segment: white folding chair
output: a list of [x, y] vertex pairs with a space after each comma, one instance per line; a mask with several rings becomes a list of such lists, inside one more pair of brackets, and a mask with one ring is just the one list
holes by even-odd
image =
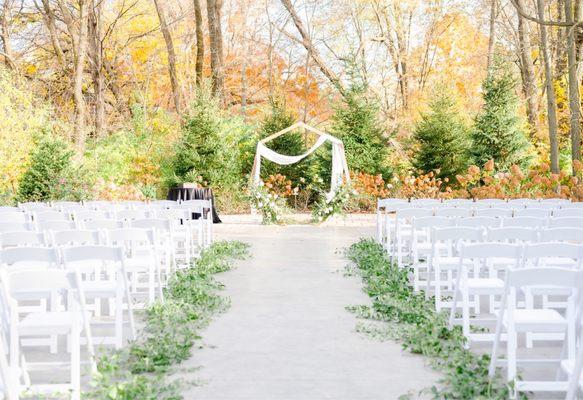
[[476, 216], [474, 217], [460, 218], [456, 221], [458, 226], [466, 227], [489, 228], [495, 228], [501, 226], [501, 219], [497, 218], [482, 216]]
[[538, 230], [525, 227], [501, 227], [499, 228], [488, 228], [486, 239], [489, 242], [516, 243], [528, 244], [539, 242]]
[[563, 208], [561, 209], [557, 209], [553, 210], [553, 215], [555, 218], [566, 217], [576, 217], [583, 218], [583, 208]]
[[196, 200], [190, 200], [182, 201], [181, 204], [184, 207], [190, 207], [190, 208], [194, 215], [190, 222], [193, 223], [196, 221], [203, 224], [204, 227], [203, 244], [204, 247], [208, 247], [212, 243], [213, 231], [213, 205], [211, 200], [206, 200], [198, 199]]
[[24, 223], [29, 222], [29, 219], [27, 214], [21, 211], [17, 212], [6, 212], [0, 213], [0, 223]]
[[395, 243], [391, 251], [390, 255], [393, 260], [396, 256], [398, 266], [402, 268], [404, 259], [410, 255], [411, 245], [411, 225], [414, 218], [433, 216], [433, 210], [424, 208], [407, 208], [397, 210], [395, 217]]
[[523, 227], [527, 228], [538, 229], [543, 228], [547, 226], [548, 220], [542, 218], [528, 217], [523, 217], [503, 218], [502, 223], [502, 227]]
[[115, 207], [115, 202], [112, 201], [94, 200], [92, 201], [85, 201], [83, 204], [90, 210], [109, 210]]
[[[97, 300], [102, 299], [109, 300], [110, 315], [114, 314], [114, 336], [93, 337], [99, 344], [114, 344], [117, 349], [121, 348], [123, 344], [123, 338], [124, 308], [128, 310], [128, 320], [130, 328], [130, 339], [135, 339], [135, 326], [134, 317], [124, 253], [121, 247], [85, 245], [63, 248], [62, 252], [65, 269], [74, 273], [81, 299], [81, 306], [86, 307], [88, 298]], [[106, 323], [110, 321], [97, 321], [97, 315], [91, 319], [91, 323]]]
[[49, 231], [54, 231], [73, 230], [77, 229], [77, 224], [75, 221], [65, 220], [50, 220], [46, 221], [41, 221], [36, 223], [38, 230], [42, 232]]
[[413, 218], [411, 226], [411, 248], [414, 290], [418, 291], [423, 283], [421, 280], [421, 268], [427, 269], [427, 265], [431, 262], [432, 244], [430, 236], [433, 229], [435, 228], [450, 227], [454, 226], [456, 221], [452, 218], [429, 216], [430, 217]]
[[394, 224], [391, 223], [392, 219], [389, 214], [394, 213], [398, 208], [405, 208], [409, 205], [407, 201], [403, 199], [398, 199], [389, 198], [385, 199], [378, 199], [377, 204], [377, 241], [382, 244], [385, 249], [388, 242], [387, 238], [391, 231], [394, 230]]
[[140, 209], [135, 209], [129, 208], [123, 210], [117, 211], [115, 215], [116, 219], [124, 221], [129, 221], [137, 219], [146, 219], [150, 217], [150, 212], [144, 208]]
[[43, 211], [48, 211], [52, 210], [50, 204], [41, 202], [24, 202], [22, 203], [18, 203], [18, 207], [23, 210], [28, 212]]
[[[545, 381], [539, 380], [519, 380], [517, 376], [517, 366], [518, 334], [534, 332], [559, 334], [565, 337], [565, 347], [568, 358], [574, 359], [576, 350], [576, 297], [583, 287], [583, 271], [568, 268], [537, 267], [509, 269], [506, 274], [504, 293], [502, 297], [501, 307], [497, 317], [496, 328], [488, 376], [493, 377], [495, 373], [497, 364], [501, 362], [507, 366], [507, 379], [513, 391], [511, 398], [515, 399], [518, 392], [533, 391], [545, 391], [550, 392], [567, 391], [568, 382], [554, 379]], [[520, 290], [525, 291], [532, 286], [548, 285], [568, 291], [567, 309], [564, 315], [553, 309], [538, 308], [528, 305], [524, 308], [517, 308], [517, 297]], [[498, 355], [502, 332], [506, 332], [506, 359], [500, 361]], [[548, 362], [557, 363], [561, 360], [548, 359]], [[529, 361], [521, 359], [523, 363]]]
[[17, 212], [23, 212], [23, 210], [17, 207], [11, 206], [0, 206], [0, 213], [10, 212], [8, 213]]
[[513, 217], [513, 210], [510, 208], [476, 208], [474, 212], [475, 216], [483, 217], [504, 218]]
[[96, 245], [101, 245], [104, 241], [100, 234], [100, 232], [96, 230], [68, 230], [64, 231], [50, 231], [51, 242], [54, 247], [59, 248], [67, 246]]
[[514, 210], [514, 217], [528, 217], [541, 218], [545, 219], [551, 217], [552, 208], [546, 209], [548, 208], [530, 208], [522, 209], [523, 208]]
[[4, 327], [9, 327], [9, 312], [0, 312], [0, 397], [4, 400], [19, 400], [21, 389], [20, 381], [22, 376], [20, 368], [11, 368], [6, 356], [8, 352], [5, 345], [8, 341], [8, 332], [5, 331]]
[[435, 216], [452, 217], [471, 217], [473, 212], [472, 209], [468, 208], [451, 208], [444, 207], [440, 208], [436, 208], [435, 212]]
[[110, 212], [103, 210], [99, 210], [83, 209], [85, 210], [80, 210], [73, 213], [73, 219], [78, 222], [82, 222], [100, 220], [107, 220], [112, 218], [114, 216]]
[[583, 217], [556, 217], [549, 220], [549, 227], [551, 228], [560, 227], [564, 227], [583, 228]]
[[[444, 289], [450, 293], [453, 289], [453, 272], [458, 269], [459, 263], [459, 247], [464, 242], [470, 243], [483, 241], [484, 234], [484, 230], [480, 228], [466, 227], [457, 227], [436, 228], [431, 232], [432, 248], [432, 255], [428, 270], [428, 281], [426, 295], [427, 297], [433, 284], [434, 290], [436, 311], [440, 312], [442, 308], [451, 306], [451, 302], [443, 300], [443, 293]], [[445, 272], [446, 278], [442, 277]]]
[[[13, 369], [20, 368], [25, 374], [24, 378], [27, 388], [27, 394], [38, 394], [43, 395], [71, 392], [71, 399], [80, 399], [81, 391], [81, 334], [84, 329], [83, 316], [77, 295], [78, 289], [65, 271], [61, 270], [37, 270], [23, 269], [10, 271], [3, 270], [0, 288], [0, 308], [6, 311], [8, 322], [9, 338], [10, 365]], [[25, 360], [21, 350], [21, 343], [28, 338], [35, 338], [39, 336], [66, 336], [69, 342], [70, 356], [70, 378], [68, 383], [54, 383], [53, 381], [33, 384], [26, 370], [36, 364]], [[52, 299], [55, 293], [68, 293], [68, 301], [61, 304], [64, 309], [36, 312], [31, 312], [21, 315], [21, 310], [18, 306], [18, 300], [13, 296], [14, 292], [21, 294], [23, 290], [29, 292], [34, 291], [37, 299], [42, 296]], [[43, 360], [39, 365], [51, 371], [54, 364]], [[89, 351], [92, 364], [94, 352], [90, 345]], [[90, 344], [90, 333], [86, 332], [86, 338]]]
[[442, 203], [443, 202], [439, 199], [410, 199], [409, 206], [409, 207], [420, 208], [432, 208], [439, 207]]
[[81, 227], [88, 230], [100, 230], [119, 229], [124, 227], [124, 222], [119, 220], [111, 219], [104, 219], [102, 220], [85, 220], [80, 223]]
[[509, 198], [508, 203], [512, 208], [517, 209], [531, 207], [536, 207], [540, 205], [539, 201], [535, 199], [521, 198], [518, 199], [510, 199]]
[[446, 199], [444, 200], [443, 201], [443, 206], [447, 208], [472, 208], [475, 202], [471, 199]]
[[22, 231], [29, 231], [34, 229], [32, 228], [34, 228], [32, 224], [28, 222], [23, 223], [15, 222], [12, 222], [8, 223], [0, 223], [0, 232]]
[[[464, 335], [468, 340], [468, 346], [471, 341], [490, 341], [494, 339], [492, 333], [473, 333], [470, 329], [470, 307], [473, 303], [479, 314], [480, 306], [480, 296], [488, 296], [491, 303], [495, 295], [503, 295], [504, 281], [493, 267], [493, 263], [502, 259], [508, 260], [505, 265], [509, 268], [519, 268], [522, 245], [493, 242], [461, 244], [459, 261], [454, 288], [454, 295], [449, 320], [449, 325], [451, 329], [455, 321], [455, 314], [458, 308], [458, 304], [461, 299], [462, 319], [462, 330]], [[479, 320], [473, 319], [474, 324]]]
[[[181, 255], [180, 259], [185, 266], [189, 266], [193, 255], [192, 246], [192, 237], [189, 230], [185, 231], [181, 230], [181, 225], [176, 225], [174, 220], [167, 218], [149, 218], [130, 221], [130, 226], [134, 228], [149, 229], [153, 229], [156, 231], [157, 247], [159, 254], [159, 260], [165, 267], [166, 277], [171, 271], [172, 266], [178, 266], [178, 255]], [[185, 232], [188, 234], [180, 235], [181, 232]], [[162, 210], [165, 212], [172, 210]]]
[[475, 208], [506, 208], [508, 204], [506, 200], [502, 199], [480, 199], [476, 200], [473, 206]]
[[45, 234], [40, 232], [30, 231], [15, 231], [9, 232], [0, 233], [0, 248], [2, 249], [10, 247], [20, 247], [41, 246], [39, 247], [47, 246], [47, 242]]
[[63, 212], [59, 211], [51, 210], [49, 211], [38, 211], [33, 213], [33, 219], [36, 223], [52, 221], [71, 221], [71, 217], [70, 213]]
[[[105, 231], [108, 244], [121, 247], [124, 251], [125, 257], [125, 267], [130, 279], [130, 291], [133, 296], [140, 296], [145, 292], [147, 300], [144, 305], [153, 303], [156, 299], [156, 295], [161, 299], [163, 298], [162, 289], [162, 277], [159, 256], [160, 252], [156, 232], [152, 227], [148, 229], [132, 227]], [[145, 283], [140, 279], [145, 276]]]
[[565, 228], [550, 228], [541, 230], [540, 235], [540, 242], [568, 242], [572, 243], [583, 244], [583, 228], [573, 228], [567, 227]]

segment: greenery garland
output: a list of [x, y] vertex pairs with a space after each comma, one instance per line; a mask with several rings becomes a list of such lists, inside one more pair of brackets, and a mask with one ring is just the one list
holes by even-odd
[[[429, 358], [433, 367], [444, 375], [437, 386], [424, 389], [420, 393], [430, 394], [434, 399], [505, 399], [509, 397], [510, 389], [499, 371], [491, 381], [488, 376], [490, 358], [488, 354], [477, 354], [464, 348], [466, 341], [460, 327], [448, 328], [448, 317], [445, 312], [436, 313], [433, 300], [425, 298], [424, 292], [414, 292], [409, 282], [409, 271], [392, 264], [383, 248], [372, 239], [363, 239], [348, 248], [345, 252], [346, 257], [352, 262], [365, 284], [364, 290], [372, 300], [372, 306], [350, 306], [349, 310], [366, 319], [387, 322], [386, 332], [381, 328], [359, 325], [358, 330], [375, 335], [382, 334], [400, 342], [404, 348], [415, 354], [421, 354]], [[400, 397], [405, 400], [412, 395], [408, 394]], [[523, 393], [520, 398], [527, 398]]]
[[177, 271], [170, 279], [164, 293], [165, 297], [164, 302], [157, 302], [146, 309], [143, 329], [138, 333], [138, 338], [122, 349], [105, 353], [98, 358], [97, 365], [91, 384], [93, 389], [84, 395], [85, 399], [114, 400], [175, 400], [182, 399], [180, 392], [183, 383], [179, 381], [168, 381], [168, 375], [172, 371], [171, 367], [189, 358], [195, 342], [199, 337], [196, 332], [206, 326], [215, 314], [225, 311], [229, 306], [229, 299], [217, 294], [224, 286], [213, 278], [214, 274], [230, 270], [234, 259], [243, 259], [249, 256], [248, 245], [237, 241], [228, 242], [220, 241], [205, 249], [198, 260], [194, 261], [190, 268]]

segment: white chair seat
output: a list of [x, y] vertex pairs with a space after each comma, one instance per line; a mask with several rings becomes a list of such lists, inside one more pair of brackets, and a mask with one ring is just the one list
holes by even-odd
[[82, 285], [84, 291], [88, 297], [108, 297], [117, 292], [117, 288], [115, 284], [109, 281], [85, 281]]
[[[564, 332], [567, 325], [567, 320], [559, 313], [555, 310], [549, 309], [518, 309], [514, 311], [515, 328], [517, 332]], [[504, 326], [507, 326], [507, 313], [505, 313], [503, 320]], [[497, 315], [498, 311], [495, 312]]]
[[[28, 314], [19, 322], [18, 327], [19, 333], [26, 336], [31, 335], [60, 334], [66, 334], [70, 332], [74, 316], [72, 312], [48, 312], [46, 313], [32, 313]], [[81, 321], [82, 317], [80, 313], [78, 315], [78, 320]]]
[[495, 294], [493, 291], [497, 293], [504, 289], [504, 280], [497, 278], [470, 278], [465, 281], [465, 286], [462, 281], [462, 287], [467, 287], [473, 294], [481, 289], [484, 290], [486, 294]]

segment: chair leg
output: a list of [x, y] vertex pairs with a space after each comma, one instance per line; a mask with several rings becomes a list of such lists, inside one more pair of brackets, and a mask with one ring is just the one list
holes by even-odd
[[79, 323], [75, 317], [71, 332], [71, 389], [72, 387], [71, 398], [73, 400], [79, 400], [81, 395], [80, 384], [80, 377], [81, 373], [80, 368], [80, 330]]
[[[462, 289], [462, 327], [463, 333], [467, 340], [465, 346], [467, 348], [469, 348], [470, 328], [470, 297], [467, 289]], [[460, 291], [456, 287], [456, 292]]]
[[512, 385], [510, 396], [511, 399], [516, 399], [517, 393], [516, 389], [515, 384], [517, 369], [517, 359], [516, 361], [517, 353], [517, 335], [512, 324], [510, 324], [508, 328], [507, 339], [507, 358], [508, 362], [507, 371], [507, 379], [508, 383]]

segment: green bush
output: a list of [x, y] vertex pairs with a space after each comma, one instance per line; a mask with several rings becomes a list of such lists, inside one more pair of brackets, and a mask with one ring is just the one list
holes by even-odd
[[390, 178], [392, 174], [388, 159], [389, 155], [388, 141], [384, 135], [383, 129], [377, 118], [378, 106], [372, 101], [365, 97], [365, 86], [357, 85], [352, 87], [344, 98], [343, 104], [335, 108], [335, 112], [332, 118], [331, 132], [344, 142], [348, 165], [351, 171], [358, 171], [376, 175], [380, 174], [386, 179]]
[[434, 97], [430, 103], [430, 109], [428, 113], [423, 114], [421, 119], [416, 125], [413, 138], [417, 146], [413, 160], [413, 166], [424, 173], [439, 170], [438, 177], [442, 179], [447, 178], [453, 182], [456, 175], [464, 172], [469, 163], [469, 143], [468, 130], [457, 110], [455, 100], [448, 92], [442, 92]]
[[81, 200], [85, 198], [87, 191], [87, 187], [82, 181], [82, 172], [74, 166], [72, 160], [74, 153], [67, 142], [55, 136], [45, 135], [40, 139], [36, 148], [31, 152], [29, 166], [20, 179], [17, 198], [20, 202], [31, 201], [66, 200]]
[[474, 164], [481, 166], [491, 159], [503, 170], [507, 170], [511, 165], [516, 164], [526, 167], [530, 160], [529, 153], [530, 145], [523, 129], [523, 124], [517, 113], [518, 99], [514, 92], [515, 80], [506, 66], [502, 65], [497, 65], [493, 72], [487, 77], [482, 86], [484, 104], [482, 110], [476, 117], [472, 137], [472, 147], [471, 151]]

